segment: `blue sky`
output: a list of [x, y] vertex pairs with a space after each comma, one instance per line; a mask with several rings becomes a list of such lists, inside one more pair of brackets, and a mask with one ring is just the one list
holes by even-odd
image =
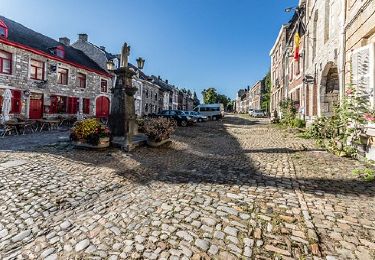
[[282, 24], [288, 21], [292, 15], [284, 12], [284, 8], [297, 5], [298, 0], [131, 0], [102, 0], [66, 0], [62, 1], [40, 0], [36, 1], [24, 0], [0, 0], [1, 14], [39, 32], [56, 39], [62, 36], [68, 36], [74, 43], [78, 33], [87, 33], [90, 41], [97, 45], [102, 45], [115, 54], [119, 51], [124, 41], [128, 42], [132, 47], [130, 60], [135, 63], [135, 59], [140, 55], [146, 59], [144, 73], [158, 75], [176, 85], [194, 90], [199, 93], [205, 88], [214, 87], [220, 92], [234, 98], [237, 90], [253, 84], [264, 76], [270, 66], [269, 51], [272, 47]]

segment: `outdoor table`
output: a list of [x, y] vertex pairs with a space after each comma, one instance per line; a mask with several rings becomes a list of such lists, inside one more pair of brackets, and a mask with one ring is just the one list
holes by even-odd
[[60, 120], [44, 119], [40, 120], [37, 121], [40, 122], [41, 125], [39, 131], [40, 133], [46, 126], [49, 131], [50, 131], [54, 128], [57, 129], [60, 122]]
[[17, 135], [19, 134], [21, 127], [24, 135], [25, 131], [25, 128], [26, 122], [17, 122], [9, 121], [4, 124], [6, 125], [12, 129], [14, 129]]

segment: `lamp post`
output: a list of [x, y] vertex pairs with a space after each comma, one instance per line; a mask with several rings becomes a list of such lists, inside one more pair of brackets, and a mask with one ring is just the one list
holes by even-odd
[[133, 137], [136, 132], [136, 123], [134, 95], [138, 89], [132, 86], [132, 78], [136, 73], [134, 70], [128, 67], [128, 58], [130, 54], [130, 47], [125, 43], [122, 48], [119, 68], [115, 68], [113, 61], [107, 61], [107, 70], [115, 74], [116, 76], [116, 83], [112, 93], [112, 103], [110, 119], [110, 126], [114, 137], [113, 139], [113, 143], [121, 146], [121, 148], [128, 152], [132, 150], [133, 147], [132, 142]]
[[143, 91], [143, 85], [140, 78], [140, 70], [142, 70], [144, 66], [145, 60], [143, 58], [139, 57], [136, 61], [137, 61], [137, 65], [138, 69], [137, 72], [137, 76], [140, 82], [140, 89], [141, 87], [140, 92], [140, 116], [142, 116], [143, 104], [142, 99], [143, 101], [142, 97]]

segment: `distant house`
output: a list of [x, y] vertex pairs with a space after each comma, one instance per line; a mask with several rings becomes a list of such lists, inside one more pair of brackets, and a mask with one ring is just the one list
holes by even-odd
[[12, 93], [11, 110], [11, 116], [20, 115], [33, 119], [82, 114], [100, 117], [108, 117], [110, 102], [109, 86], [112, 84], [111, 75], [96, 62], [83, 52], [71, 46], [69, 38], [63, 37], [58, 41], [36, 32], [22, 25], [3, 16], [0, 16], [0, 22], [2, 29], [7, 32], [0, 36], [0, 104], [2, 104], [2, 95], [6, 89], [10, 89]]

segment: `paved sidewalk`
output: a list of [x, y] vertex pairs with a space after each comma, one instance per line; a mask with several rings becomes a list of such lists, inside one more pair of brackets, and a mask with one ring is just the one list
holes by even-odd
[[79, 151], [66, 146], [44, 146], [24, 151], [14, 148], [12, 152], [0, 148], [0, 259], [13, 257], [37, 259], [75, 258], [108, 259], [128, 258], [163, 259], [233, 259], [242, 258], [265, 259], [317, 259], [329, 257], [329, 259], [373, 259], [375, 248], [375, 184], [363, 183], [351, 175], [351, 170], [361, 166], [359, 162], [334, 156], [319, 150], [308, 140], [297, 139], [269, 125], [263, 120], [251, 120], [228, 115], [222, 122], [206, 122], [195, 127], [179, 128], [170, 148], [154, 149], [143, 147], [130, 154], [124, 154], [116, 150], [104, 152]]

